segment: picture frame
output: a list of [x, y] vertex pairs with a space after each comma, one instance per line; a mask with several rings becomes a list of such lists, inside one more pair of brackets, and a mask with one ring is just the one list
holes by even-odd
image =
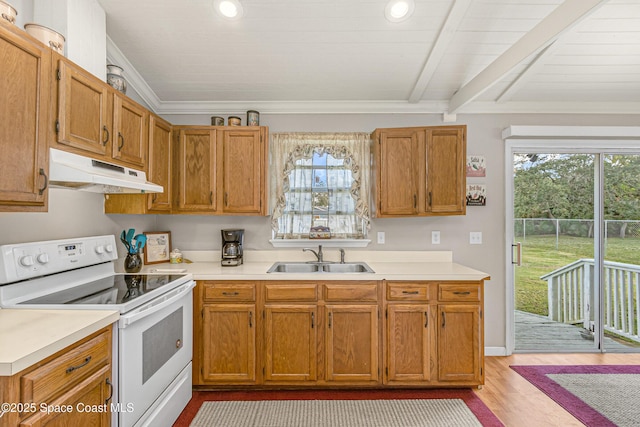
[[171, 233], [167, 230], [162, 232], [143, 232], [147, 239], [144, 249], [144, 264], [156, 264], [170, 261], [171, 243]]

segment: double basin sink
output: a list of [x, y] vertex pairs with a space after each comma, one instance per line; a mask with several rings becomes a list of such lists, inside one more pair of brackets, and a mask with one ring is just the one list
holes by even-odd
[[375, 273], [366, 263], [362, 262], [332, 263], [334, 262], [275, 262], [267, 272], [268, 273]]

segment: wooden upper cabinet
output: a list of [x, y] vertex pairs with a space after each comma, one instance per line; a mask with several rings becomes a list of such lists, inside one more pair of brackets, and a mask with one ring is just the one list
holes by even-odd
[[417, 129], [387, 129], [376, 132], [374, 149], [376, 153], [376, 184], [377, 207], [379, 216], [388, 215], [418, 215], [418, 202], [421, 180], [424, 174], [419, 167], [420, 160], [424, 158], [424, 133]]
[[149, 112], [145, 108], [123, 96], [114, 93], [113, 118], [113, 134], [112, 155], [113, 159], [119, 160], [142, 170], [146, 169], [147, 148], [148, 134], [148, 122]]
[[460, 215], [466, 212], [465, 196], [466, 186], [465, 166], [466, 146], [466, 125], [453, 126], [421, 127], [384, 129], [376, 129], [372, 135], [374, 158], [374, 190], [376, 217], [424, 216], [439, 215]]
[[0, 152], [0, 168], [2, 175], [0, 182], [0, 211], [47, 211], [47, 201], [48, 151], [47, 137], [49, 116], [50, 70], [51, 50], [13, 26], [0, 24], [0, 92], [2, 99], [0, 103]]
[[171, 179], [172, 162], [171, 158], [172, 144], [172, 128], [170, 123], [152, 114], [149, 119], [148, 160], [148, 180], [163, 187], [165, 192], [147, 195], [148, 200], [147, 209], [152, 213], [167, 213], [171, 211], [172, 190]]
[[427, 202], [426, 211], [435, 214], [465, 214], [466, 210], [465, 198], [466, 194], [466, 130], [464, 126], [435, 128], [427, 131]]
[[177, 177], [177, 197], [176, 210], [185, 213], [214, 213], [217, 209], [216, 171], [217, 151], [217, 144], [216, 129], [208, 127], [198, 128], [187, 127], [180, 129], [178, 139], [176, 160], [173, 167]]
[[245, 129], [227, 129], [220, 131], [222, 143], [222, 162], [221, 166], [223, 191], [222, 198], [222, 209], [224, 213], [241, 214], [266, 214], [266, 205], [263, 201], [266, 193], [266, 158], [267, 154], [266, 147], [266, 128], [252, 128]]
[[107, 84], [91, 74], [58, 54], [54, 54], [57, 63], [53, 65], [58, 87], [57, 92], [57, 105], [55, 123], [57, 135], [56, 142], [61, 145], [58, 148], [93, 157], [107, 159], [111, 157], [111, 148], [113, 139], [110, 109], [112, 102]]

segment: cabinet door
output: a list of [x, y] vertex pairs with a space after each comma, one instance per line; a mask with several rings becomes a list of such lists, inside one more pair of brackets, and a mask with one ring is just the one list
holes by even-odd
[[111, 145], [113, 137], [110, 130], [111, 124], [109, 93], [106, 84], [86, 71], [63, 59], [59, 59], [57, 73], [58, 80], [57, 137], [57, 143], [80, 150], [79, 154], [88, 154], [106, 159], [111, 158]]
[[483, 342], [481, 312], [480, 306], [470, 304], [468, 305], [438, 305], [438, 319], [439, 323], [438, 334], [438, 380], [448, 382], [464, 382], [468, 384], [483, 384]]
[[429, 320], [429, 306], [422, 304], [389, 304], [387, 308], [386, 355], [387, 359], [386, 378], [386, 384], [409, 382], [430, 381], [432, 326]]
[[435, 214], [464, 214], [466, 210], [466, 174], [465, 170], [466, 158], [466, 128], [461, 126], [430, 129], [427, 136], [427, 202], [426, 211]]
[[148, 111], [138, 104], [122, 96], [114, 94], [113, 119], [113, 150], [112, 155], [113, 159], [119, 160], [142, 170], [146, 169], [146, 162], [148, 126]]
[[356, 383], [369, 382], [377, 382], [379, 377], [378, 312], [378, 305], [326, 305], [326, 381], [331, 382], [352, 382]]
[[223, 205], [222, 210], [226, 213], [248, 213], [259, 214], [263, 212], [262, 203], [265, 192], [265, 159], [266, 155], [265, 142], [262, 137], [261, 128], [252, 130], [221, 130], [222, 140]]
[[154, 115], [150, 115], [149, 124], [149, 150], [148, 180], [163, 187], [164, 193], [157, 193], [148, 195], [148, 202], [147, 207], [150, 212], [168, 213], [171, 209], [171, 173], [172, 163], [171, 158], [172, 148], [171, 144], [172, 138], [172, 131], [170, 123]]
[[317, 377], [317, 361], [316, 357], [318, 341], [317, 336], [317, 306], [313, 305], [269, 305], [265, 307], [265, 363], [265, 382], [292, 382], [315, 381]]
[[203, 306], [202, 343], [202, 379], [207, 382], [240, 383], [253, 383], [256, 379], [256, 344], [255, 321], [255, 304], [212, 304]]
[[419, 166], [420, 161], [423, 157], [420, 153], [420, 140], [423, 139], [424, 131], [409, 129], [386, 129], [379, 132], [375, 149], [377, 153], [376, 170], [377, 216], [414, 215], [418, 213], [419, 193], [418, 183], [421, 182], [420, 177], [424, 175]]
[[[110, 378], [111, 374], [110, 365], [106, 365], [79, 384], [55, 400], [46, 404], [53, 408], [71, 407], [70, 412], [54, 412], [40, 411], [20, 423], [19, 427], [81, 427], [88, 426], [105, 427], [110, 426], [111, 413], [108, 409], [113, 391]], [[96, 409], [96, 408], [105, 408], [104, 412]], [[36, 402], [40, 406], [42, 402]]]
[[177, 210], [184, 212], [214, 212], [217, 208], [215, 189], [216, 189], [216, 131], [212, 129], [182, 129], [180, 133], [178, 152], [178, 157], [173, 168], [177, 170], [178, 178], [178, 197]]
[[50, 90], [50, 70], [51, 52], [49, 48], [25, 39], [14, 30], [0, 24], [0, 93], [2, 97], [0, 108], [0, 168], [2, 175], [0, 182], [0, 211], [9, 211], [46, 210], [48, 164], [47, 159], [48, 147], [47, 130], [51, 129], [48, 122], [48, 113]]

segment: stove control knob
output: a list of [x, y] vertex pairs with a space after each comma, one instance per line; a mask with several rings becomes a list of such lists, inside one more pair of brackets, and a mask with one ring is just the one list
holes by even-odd
[[112, 245], [111, 244], [107, 244], [105, 247], [106, 252], [108, 253], [112, 253], [114, 249]]
[[97, 254], [103, 254], [105, 250], [104, 246], [100, 245], [96, 246], [95, 250]]
[[33, 256], [29, 255], [24, 255], [26, 256], [21, 257], [19, 262], [22, 266], [27, 267], [34, 265], [34, 260]]
[[49, 257], [47, 253], [42, 253], [37, 256], [37, 261], [41, 264], [45, 264], [49, 262]]

